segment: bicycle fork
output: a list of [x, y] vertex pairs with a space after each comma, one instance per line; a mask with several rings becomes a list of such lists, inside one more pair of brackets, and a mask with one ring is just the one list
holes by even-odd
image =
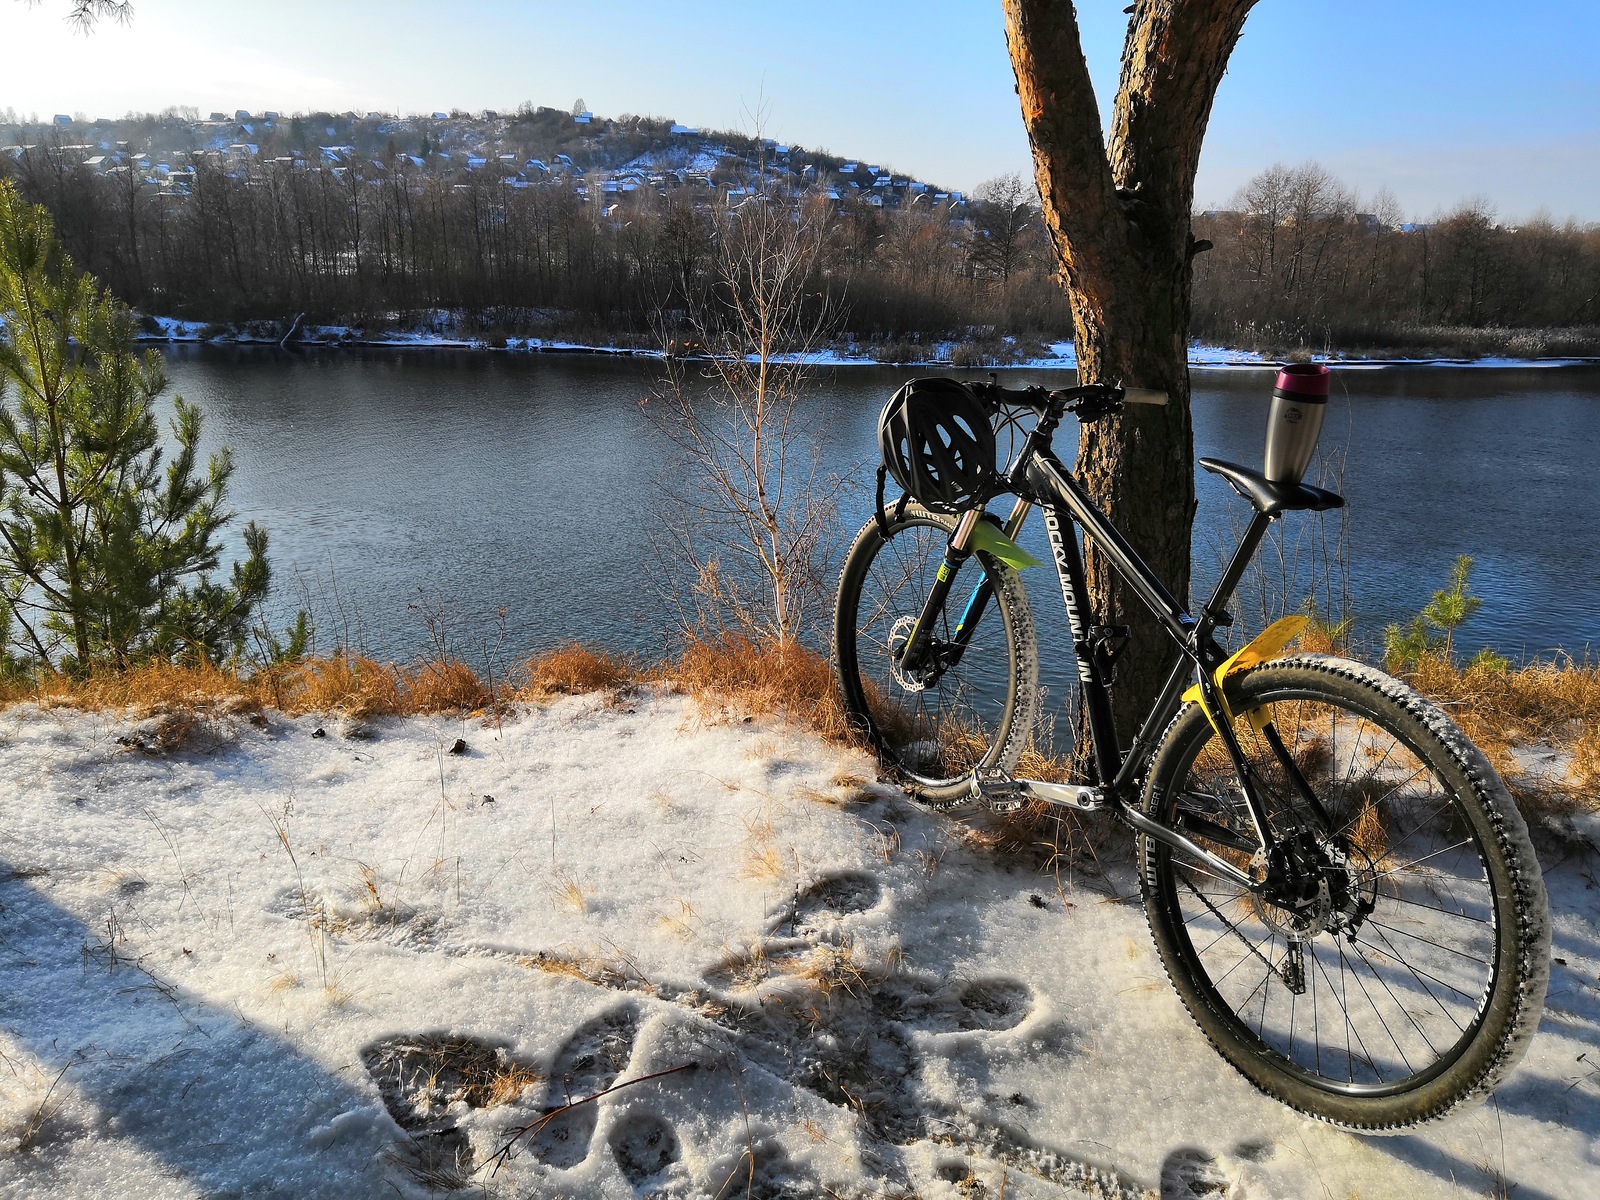
[[[978, 522], [985, 516], [982, 507], [965, 511], [950, 537], [945, 554], [923, 607], [904, 645], [898, 650], [896, 657], [904, 671], [919, 671], [932, 666], [932, 680], [959, 662], [993, 595], [994, 584], [986, 571], [964, 606], [950, 642], [945, 645], [947, 656], [931, 664], [925, 661], [938, 620], [960, 568], [973, 553], [971, 545]], [[1015, 540], [1032, 506], [1030, 502], [1019, 497], [1003, 526], [1005, 537]]]

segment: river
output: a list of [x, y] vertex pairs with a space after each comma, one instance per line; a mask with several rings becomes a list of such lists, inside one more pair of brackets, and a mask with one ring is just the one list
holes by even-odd
[[[444, 645], [472, 661], [497, 644], [502, 661], [571, 640], [653, 655], [666, 647], [674, 621], [662, 588], [674, 575], [657, 553], [660, 475], [671, 462], [668, 445], [640, 404], [661, 369], [649, 360], [425, 350], [285, 350], [187, 347], [166, 351], [172, 389], [203, 408], [206, 447], [231, 446], [237, 463], [230, 499], [241, 520], [256, 520], [269, 530], [277, 587], [271, 614], [279, 625], [303, 603], [314, 612], [321, 652], [344, 646], [402, 661]], [[1457, 554], [1474, 555], [1473, 590], [1484, 602], [1457, 639], [1468, 650], [1487, 644], [1516, 659], [1561, 648], [1576, 655], [1600, 646], [1600, 492], [1593, 460], [1600, 446], [1600, 368], [1505, 369], [1405, 368], [1337, 370], [1323, 440], [1325, 477], [1348, 496], [1348, 584], [1359, 646], [1375, 648], [1386, 624], [1413, 615], [1444, 582]], [[871, 475], [877, 410], [909, 370], [849, 366], [817, 374], [805, 413], [830, 467]], [[1197, 453], [1259, 466], [1271, 374], [1260, 370], [1196, 370], [1194, 402]], [[1246, 507], [1217, 478], [1201, 473], [1195, 547], [1197, 580], [1210, 576]], [[1029, 587], [1045, 636], [1063, 625], [1054, 579], [1034, 571]], [[1317, 532], [1293, 515], [1287, 521], [1288, 553], [1338, 529]], [[1058, 371], [1013, 371], [1004, 382], [1064, 385], [1071, 377]], [[845, 508], [851, 532], [871, 507], [866, 487]], [[1064, 430], [1057, 446], [1070, 463], [1072, 434]]]

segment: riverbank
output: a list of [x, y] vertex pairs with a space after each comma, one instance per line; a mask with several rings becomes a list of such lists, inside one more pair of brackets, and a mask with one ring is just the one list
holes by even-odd
[[[270, 322], [210, 323], [166, 317], [144, 317], [139, 340], [147, 344], [192, 344], [326, 348], [443, 349], [510, 353], [591, 355], [666, 360], [666, 351], [644, 346], [516, 336], [464, 336], [455, 331], [434, 329], [370, 330], [361, 326]], [[1073, 342], [1028, 343], [1005, 337], [998, 347], [986, 352], [960, 341], [900, 342], [877, 345], [846, 341], [807, 356], [780, 356], [780, 360], [825, 367], [888, 366], [966, 370], [1000, 369], [1077, 370]], [[1600, 365], [1600, 357], [1519, 358], [1496, 355], [1477, 357], [1370, 357], [1334, 355], [1308, 355], [1308, 359], [1343, 368], [1375, 369], [1404, 367], [1538, 368]], [[1195, 342], [1189, 347], [1188, 364], [1195, 369], [1273, 369], [1280, 362], [1255, 351]]]
[[213, 705], [180, 729], [170, 712], [18, 705], [0, 716], [0, 937], [10, 1001], [0, 1012], [0, 1192], [17, 1197], [177, 1197], [260, 1192], [342, 1200], [467, 1187], [486, 1196], [915, 1195], [1124, 1200], [1186, 1195], [1396, 1195], [1455, 1200], [1507, 1192], [1567, 1200], [1589, 1195], [1599, 1078], [1588, 1064], [1600, 1010], [1590, 859], [1549, 860], [1556, 960], [1545, 1019], [1523, 1063], [1488, 1104], [1404, 1138], [1361, 1139], [1304, 1119], [1253, 1091], [1207, 1045], [1166, 983], [1144, 927], [1131, 866], [1029, 871], [960, 824], [915, 807], [858, 752], [772, 717], [703, 705], [663, 684], [593, 684], [589, 666], [563, 677], [575, 692], [485, 712], [361, 716]]

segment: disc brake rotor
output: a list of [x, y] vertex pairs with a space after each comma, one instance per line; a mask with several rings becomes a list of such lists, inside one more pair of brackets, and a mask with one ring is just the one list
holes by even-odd
[[908, 614], [896, 620], [889, 631], [888, 646], [891, 673], [895, 681], [903, 690], [916, 693], [926, 690], [929, 684], [928, 676], [922, 671], [908, 672], [901, 662], [901, 652], [909, 640], [917, 618]]

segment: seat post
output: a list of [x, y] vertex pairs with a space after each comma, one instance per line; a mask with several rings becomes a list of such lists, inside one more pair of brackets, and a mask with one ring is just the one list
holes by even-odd
[[1212, 627], [1218, 623], [1274, 518], [1258, 510], [1253, 514], [1232, 557], [1217, 584], [1211, 597], [1202, 608], [1199, 615], [1202, 644], [1209, 637]]

